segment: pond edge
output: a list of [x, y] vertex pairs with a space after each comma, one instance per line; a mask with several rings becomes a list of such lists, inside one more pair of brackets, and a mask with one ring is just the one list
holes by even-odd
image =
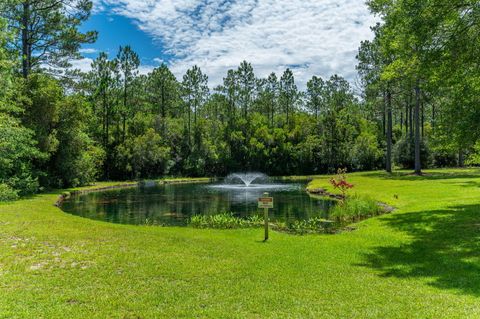
[[115, 184], [116, 185], [94, 187], [92, 188], [74, 190], [70, 191], [66, 191], [59, 195], [53, 206], [61, 207], [64, 201], [70, 197], [80, 195], [91, 193], [117, 189], [121, 189], [137, 187], [142, 185], [147, 182], [151, 182], [155, 185], [179, 184], [192, 183], [196, 183], [211, 182], [215, 180], [215, 178], [189, 178], [187, 179], [171, 179], [147, 181], [144, 180], [140, 181], [131, 182]]

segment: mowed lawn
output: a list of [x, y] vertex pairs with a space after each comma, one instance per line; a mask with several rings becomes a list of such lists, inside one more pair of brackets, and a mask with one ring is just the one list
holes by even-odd
[[[203, 230], [187, 228], [118, 225], [85, 219], [64, 213], [53, 205], [61, 192], [41, 195], [9, 204], [0, 204], [0, 318], [238, 318], [480, 318], [480, 171], [473, 170], [427, 170], [428, 175], [419, 178], [400, 171], [391, 176], [378, 172], [353, 174], [349, 176], [355, 185], [353, 192], [365, 194], [397, 207], [394, 213], [357, 223], [357, 230], [340, 234], [297, 236], [273, 232], [269, 242], [262, 243], [262, 229], [232, 230]], [[320, 177], [312, 182], [311, 187], [328, 186], [328, 177]]]

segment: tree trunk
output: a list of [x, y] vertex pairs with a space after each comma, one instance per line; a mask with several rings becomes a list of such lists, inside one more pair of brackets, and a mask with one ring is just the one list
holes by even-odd
[[425, 120], [424, 111], [425, 105], [423, 101], [422, 100], [421, 107], [421, 136], [423, 140], [424, 136], [424, 132]]
[[412, 93], [410, 93], [409, 102], [409, 128], [410, 140], [413, 140], [414, 138], [414, 115], [413, 98]]
[[122, 127], [122, 142], [125, 142], [126, 130], [126, 125], [127, 107], [127, 79], [125, 79], [124, 92], [122, 119], [123, 120]]
[[403, 120], [404, 122], [403, 117], [403, 112], [400, 112], [400, 131], [403, 131]]
[[161, 113], [162, 119], [165, 119], [166, 115], [165, 108], [165, 87], [166, 86], [162, 85], [161, 90]]
[[22, 74], [24, 78], [27, 78], [29, 74], [31, 68], [30, 64], [31, 52], [31, 48], [29, 38], [29, 29], [30, 9], [30, 5], [29, 1], [24, 1], [23, 6], [22, 27]]
[[383, 98], [384, 102], [382, 112], [382, 131], [384, 136], [386, 136], [386, 115], [387, 109], [386, 111], [387, 106], [385, 102], [387, 98], [386, 96], [386, 92], [383, 93]]
[[288, 128], [289, 125], [289, 105], [287, 101], [286, 110], [286, 122]]
[[274, 111], [275, 111], [274, 107], [274, 103], [272, 100], [271, 109], [271, 125], [272, 129], [274, 125]]
[[107, 134], [107, 128], [106, 130], [107, 124], [107, 118], [108, 114], [107, 111], [106, 92], [103, 92], [102, 95], [103, 113], [103, 145], [105, 149], [106, 149], [108, 141], [106, 140], [108, 139]]
[[464, 167], [464, 153], [462, 149], [459, 149], [458, 156], [458, 166], [460, 167]]
[[420, 138], [421, 140], [420, 133], [420, 91], [419, 82], [418, 79], [415, 88], [415, 94], [416, 100], [414, 114], [415, 130], [415, 134], [414, 138], [415, 142], [415, 174], [420, 175], [422, 174], [421, 170], [420, 147]]
[[407, 101], [405, 105], [405, 133], [406, 137], [408, 136], [409, 132], [409, 102]]
[[387, 123], [387, 133], [386, 131], [387, 139], [387, 144], [386, 165], [386, 171], [389, 173], [393, 172], [392, 171], [392, 131], [393, 127], [392, 120], [392, 105], [391, 101], [392, 97], [391, 94], [390, 89], [387, 89], [386, 96], [386, 101]]
[[126, 114], [125, 111], [123, 115], [122, 132], [122, 142], [125, 142], [126, 134]]
[[432, 104], [432, 121], [431, 119], [432, 132], [435, 132], [435, 117], [436, 115], [435, 104]]

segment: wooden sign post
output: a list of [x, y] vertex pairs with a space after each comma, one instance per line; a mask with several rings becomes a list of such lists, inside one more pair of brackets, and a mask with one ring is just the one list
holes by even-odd
[[267, 241], [269, 237], [269, 222], [268, 209], [273, 208], [273, 198], [269, 197], [269, 193], [265, 192], [262, 197], [258, 198], [258, 207], [264, 209], [264, 228], [265, 230], [264, 241]]

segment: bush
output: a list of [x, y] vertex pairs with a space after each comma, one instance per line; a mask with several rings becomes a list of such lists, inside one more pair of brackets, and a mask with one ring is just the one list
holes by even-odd
[[[415, 150], [414, 141], [411, 137], [404, 137], [395, 145], [393, 155], [395, 163], [403, 168], [408, 169], [414, 169]], [[425, 141], [422, 140], [420, 144], [420, 154], [421, 158], [422, 168], [428, 168], [430, 161], [430, 150], [427, 145]]]
[[453, 167], [457, 165], [458, 161], [458, 148], [453, 145], [442, 140], [436, 141], [434, 139], [431, 148], [432, 155], [433, 161], [433, 165], [436, 167]]
[[473, 165], [477, 166], [480, 165], [480, 141], [477, 141], [473, 148], [472, 152], [471, 153], [467, 158], [466, 163], [468, 165]]
[[362, 126], [363, 128], [360, 134], [356, 139], [353, 146], [351, 153], [351, 161], [353, 165], [356, 170], [373, 170], [377, 168], [381, 167], [384, 160], [384, 153], [380, 147], [378, 142], [376, 133], [365, 123], [363, 123], [367, 121], [362, 121]]
[[6, 181], [13, 189], [18, 190], [18, 194], [21, 196], [35, 194], [39, 189], [40, 191], [38, 179], [37, 177], [32, 177], [29, 173], [25, 172], [24, 171], [21, 175], [13, 177]]
[[348, 223], [358, 221], [370, 217], [379, 215], [385, 212], [383, 208], [378, 205], [376, 201], [368, 197], [358, 196], [348, 197], [341, 205], [336, 205], [331, 208], [329, 213], [329, 217], [333, 220], [342, 223]]
[[8, 185], [6, 184], [0, 184], [0, 202], [3, 201], [12, 201], [18, 199], [18, 191], [15, 190]]

